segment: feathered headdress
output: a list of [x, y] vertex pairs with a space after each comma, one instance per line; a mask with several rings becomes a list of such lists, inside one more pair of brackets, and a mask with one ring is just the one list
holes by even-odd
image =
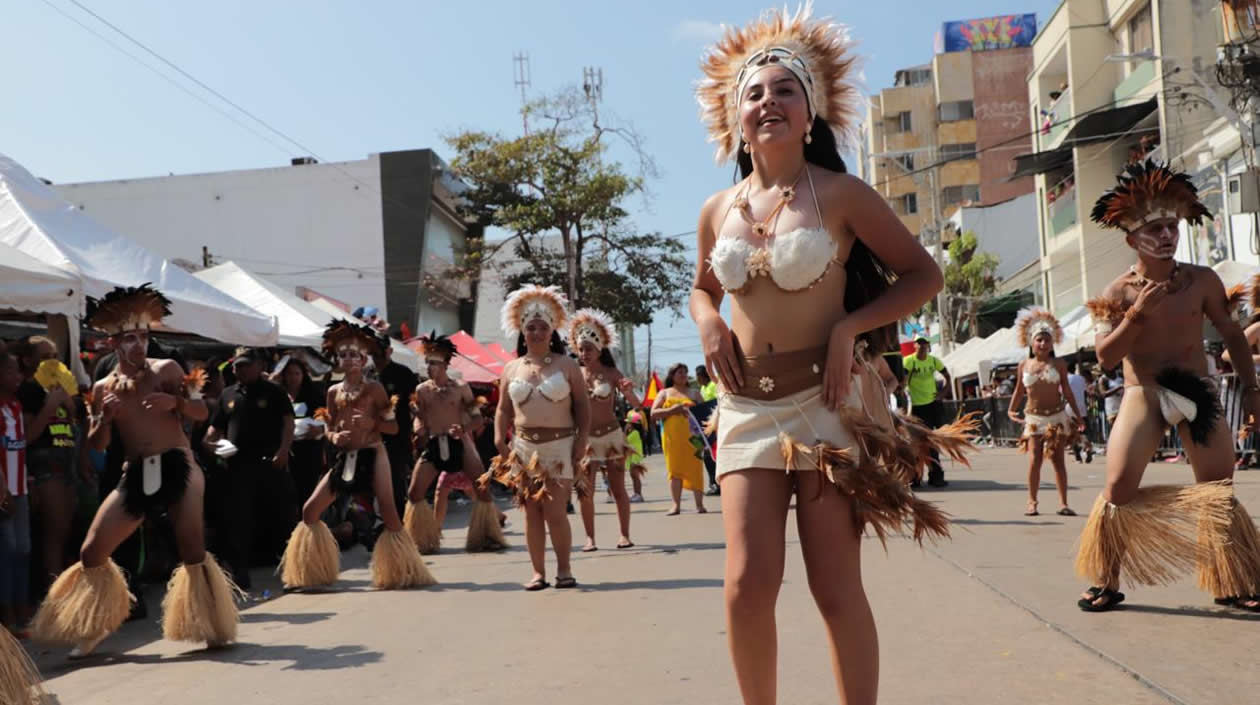
[[1165, 164], [1157, 164], [1149, 159], [1143, 163], [1130, 164], [1118, 177], [1118, 185], [1098, 199], [1091, 213], [1092, 220], [1107, 228], [1119, 228], [1129, 233], [1153, 221], [1168, 218], [1183, 219], [1193, 225], [1199, 224], [1204, 216], [1211, 217], [1211, 213], [1198, 198], [1198, 191], [1187, 174], [1174, 172]]
[[330, 359], [335, 359], [337, 349], [347, 344], [356, 346], [365, 354], [371, 356], [377, 356], [383, 353], [381, 336], [370, 326], [341, 319], [336, 319], [328, 324], [323, 335], [322, 353]]
[[562, 330], [567, 320], [567, 299], [556, 285], [544, 287], [530, 284], [514, 291], [507, 297], [501, 313], [501, 324], [504, 334], [511, 339], [522, 332], [528, 322], [538, 319], [544, 320], [554, 330]]
[[569, 327], [569, 344], [572, 349], [577, 350], [583, 341], [590, 341], [598, 348], [616, 349], [619, 344], [619, 337], [614, 324], [610, 316], [602, 311], [587, 308], [577, 311], [570, 320]]
[[439, 336], [434, 329], [429, 335], [420, 337], [420, 351], [426, 361], [435, 360], [442, 363], [448, 363], [457, 351], [457, 347], [448, 336]]
[[1029, 347], [1034, 339], [1043, 333], [1050, 335], [1054, 344], [1061, 344], [1063, 337], [1063, 332], [1059, 322], [1049, 310], [1035, 306], [1022, 309], [1017, 315], [1015, 325], [1019, 343], [1021, 347]]
[[151, 329], [159, 324], [163, 318], [171, 314], [171, 301], [148, 282], [137, 287], [117, 287], [100, 299], [87, 297], [85, 325], [108, 335], [117, 335], [125, 332]]
[[697, 88], [697, 96], [710, 141], [718, 144], [716, 158], [719, 164], [735, 156], [742, 138], [738, 115], [738, 106], [745, 86], [756, 73], [769, 66], [780, 66], [797, 77], [805, 88], [811, 126], [816, 115], [828, 123], [842, 147], [856, 144], [856, 130], [862, 98], [857, 79], [858, 61], [846, 26], [811, 16], [812, 2], [806, 2], [792, 15], [787, 9], [770, 11], [743, 28], [727, 28], [724, 37], [706, 53], [700, 64], [704, 75]]

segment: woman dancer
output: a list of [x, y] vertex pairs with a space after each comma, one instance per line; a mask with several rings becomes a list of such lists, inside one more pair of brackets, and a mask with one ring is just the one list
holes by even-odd
[[303, 505], [302, 519], [291, 535], [280, 564], [282, 582], [286, 588], [305, 588], [332, 585], [340, 572], [338, 543], [320, 517], [341, 494], [375, 494], [378, 509], [386, 529], [374, 545], [371, 566], [373, 586], [382, 589], [400, 589], [435, 584], [410, 535], [404, 530], [393, 499], [391, 470], [380, 434], [397, 432], [395, 405], [379, 382], [369, 381], [364, 378], [364, 366], [371, 357], [379, 355], [384, 343], [370, 327], [338, 319], [328, 324], [323, 337], [323, 355], [335, 359], [345, 378], [328, 390], [326, 399], [328, 416], [326, 437], [336, 450], [331, 467]]
[[577, 471], [584, 476], [578, 483], [580, 510], [587, 538], [583, 553], [597, 550], [595, 534], [594, 480], [596, 471], [603, 472], [617, 509], [620, 532], [617, 549], [633, 547], [629, 532], [630, 515], [629, 498], [625, 489], [625, 459], [632, 450], [628, 446], [614, 407], [614, 393], [619, 392], [633, 408], [641, 404], [633, 392], [633, 383], [618, 371], [611, 352], [618, 346], [618, 336], [611, 320], [604, 312], [584, 308], [574, 315], [569, 324], [569, 343], [571, 348], [577, 350], [584, 380], [591, 402], [591, 429], [587, 453]]
[[695, 428], [696, 424], [690, 410], [698, 401], [689, 384], [687, 367], [680, 363], [670, 368], [666, 378], [670, 385], [657, 394], [651, 412], [651, 420], [663, 423], [662, 444], [673, 504], [666, 516], [674, 516], [680, 513], [681, 495], [684, 488], [692, 491], [697, 513], [708, 513], [703, 502], [704, 492], [704, 468], [701, 453], [706, 452], [702, 429]]
[[534, 592], [551, 586], [545, 578], [545, 538], [549, 529], [557, 561], [556, 588], [573, 588], [578, 586], [570, 567], [571, 532], [565, 508], [577, 467], [585, 452], [590, 425], [590, 403], [579, 365], [565, 354], [565, 347], [557, 331], [563, 328], [567, 319], [566, 300], [556, 287], [525, 286], [509, 295], [501, 315], [504, 334], [517, 339], [517, 358], [506, 364], [500, 383], [501, 395], [495, 419], [495, 443], [499, 454], [479, 483], [484, 491], [492, 478], [512, 489], [517, 504], [525, 510], [527, 545], [534, 574], [524, 589]]
[[[876, 344], [876, 353], [890, 348], [891, 324], [915, 311], [943, 286], [942, 273], [877, 192], [845, 172], [834, 134], [852, 135], [863, 99], [852, 80], [858, 73], [845, 28], [810, 17], [808, 5], [794, 15], [774, 11], [743, 29], [731, 29], [703, 60], [699, 97], [720, 161], [737, 156], [742, 182], [711, 197], [702, 208], [698, 228], [698, 267], [689, 307], [699, 329], [708, 370], [719, 377], [718, 468], [727, 543], [725, 585], [729, 644], [744, 703], [760, 705], [776, 702], [776, 601], [783, 574], [786, 518], [792, 494], [797, 494], [797, 522], [811, 590], [828, 629], [837, 688], [847, 705], [868, 705], [877, 701], [878, 653], [875, 624], [860, 580], [860, 528], [868, 525], [882, 537], [889, 530], [912, 530], [915, 536], [948, 535], [946, 516], [909, 492], [907, 475], [918, 470], [897, 464], [900, 448], [878, 379], [854, 361], [856, 340], [865, 335]], [[726, 293], [733, 296], [730, 328], [718, 313]], [[912, 442], [941, 439], [940, 432], [919, 429]], [[874, 388], [877, 398], [864, 399], [858, 388]], [[862, 369], [863, 385], [852, 374]]]
[[[1016, 321], [1017, 336], [1021, 346], [1030, 348], [1030, 358], [1020, 362], [1016, 374], [1016, 386], [1007, 412], [1011, 419], [1025, 425], [1019, 442], [1022, 452], [1031, 452], [1029, 471], [1029, 498], [1025, 516], [1039, 515], [1037, 496], [1043, 459], [1048, 453], [1054, 470], [1060, 505], [1057, 515], [1076, 516], [1067, 501], [1067, 477], [1065, 465], [1065, 448], [1074, 444], [1078, 434], [1083, 428], [1083, 414], [1069, 385], [1067, 364], [1054, 357], [1054, 344], [1062, 342], [1063, 333], [1058, 321], [1049, 311], [1039, 307], [1029, 307], [1019, 312]], [[1028, 401], [1022, 418], [1018, 410], [1026, 394]], [[1069, 404], [1075, 415], [1069, 418], [1066, 410]]]

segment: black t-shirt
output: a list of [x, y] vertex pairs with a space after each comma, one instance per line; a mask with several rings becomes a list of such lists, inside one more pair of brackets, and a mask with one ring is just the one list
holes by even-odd
[[[59, 407], [47, 428], [37, 439], [27, 441], [27, 448], [34, 449], [55, 447], [64, 448], [73, 448], [75, 444], [72, 421], [64, 407]], [[39, 383], [33, 380], [26, 380], [19, 387], [17, 396], [25, 413], [38, 417], [45, 404], [47, 393]]]
[[379, 380], [386, 392], [391, 398], [396, 395], [398, 399], [395, 405], [395, 413], [399, 429], [399, 433], [395, 435], [383, 435], [383, 441], [387, 444], [406, 442], [409, 446], [410, 431], [412, 423], [410, 408], [410, 396], [420, 382], [418, 376], [405, 366], [395, 362], [390, 361], [379, 374]]
[[219, 400], [219, 407], [211, 424], [239, 449], [240, 455], [251, 458], [272, 457], [279, 448], [284, 430], [284, 424], [293, 424], [294, 409], [287, 395], [278, 385], [260, 378], [252, 385], [233, 384], [225, 389]]

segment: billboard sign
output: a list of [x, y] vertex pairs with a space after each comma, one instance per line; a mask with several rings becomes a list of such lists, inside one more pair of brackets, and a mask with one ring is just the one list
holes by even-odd
[[1030, 13], [1019, 15], [1005, 15], [981, 19], [946, 22], [943, 26], [941, 36], [943, 52], [978, 51], [1024, 47], [1030, 47], [1037, 32], [1036, 14]]

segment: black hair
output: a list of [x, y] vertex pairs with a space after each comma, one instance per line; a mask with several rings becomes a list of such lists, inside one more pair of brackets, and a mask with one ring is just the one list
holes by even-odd
[[1073, 361], [1068, 363], [1067, 369], [1070, 374], [1074, 374], [1077, 373], [1078, 365], [1078, 361]]
[[676, 373], [680, 369], [685, 369], [688, 367], [683, 363], [679, 362], [671, 366], [667, 372], [665, 385], [668, 387], [674, 386], [673, 379]]
[[[846, 311], [851, 312], [882, 295], [891, 285], [894, 275], [861, 239], [855, 239], [846, 264], [846, 286], [843, 303]], [[839, 153], [835, 137], [829, 125], [820, 117], [815, 117], [810, 133], [811, 142], [803, 144], [806, 162], [837, 173], [848, 173], [846, 165]], [[876, 353], [897, 349], [897, 327], [895, 322], [880, 328], [863, 333], [861, 337], [867, 339]], [[741, 139], [737, 153], [737, 162], [739, 179], [747, 178], [753, 171], [752, 155], [743, 151], [744, 143]]]
[[[553, 330], [550, 342], [550, 352], [557, 354], [568, 354], [567, 349], [561, 337], [557, 331]], [[527, 350], [523, 333], [519, 333], [516, 346], [516, 353], [518, 357], [526, 354]]]
[[599, 360], [600, 364], [607, 368], [616, 369], [617, 366], [615, 361], [609, 348], [605, 347], [600, 349]]

